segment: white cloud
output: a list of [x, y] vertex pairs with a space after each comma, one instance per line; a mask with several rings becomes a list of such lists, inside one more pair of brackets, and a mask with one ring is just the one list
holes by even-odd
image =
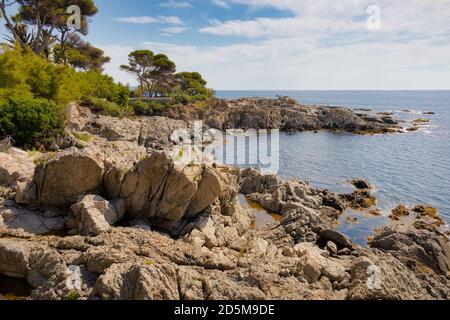
[[222, 22], [216, 20], [212, 20], [209, 26], [198, 29], [202, 33], [206, 33], [223, 36], [237, 36], [253, 38], [264, 37], [270, 38], [281, 37], [290, 37], [315, 32], [330, 32], [339, 30], [339, 32], [360, 31], [367, 31], [365, 22], [361, 22], [353, 24], [338, 21], [331, 24], [329, 20], [317, 18], [310, 18], [306, 19], [294, 17], [295, 18], [284, 18], [280, 19], [266, 18], [260, 18], [253, 20], [244, 21], [240, 20], [233, 20]]
[[[281, 18], [257, 18], [249, 20], [212, 21], [198, 31], [204, 34], [233, 37], [234, 43], [223, 45], [183, 45], [167, 43], [147, 42], [137, 46], [168, 54], [177, 64], [179, 71], [195, 70], [202, 73], [213, 89], [285, 89], [437, 89], [450, 89], [450, 0], [398, 0], [394, 1], [380, 0], [376, 2], [381, 8], [381, 30], [371, 31], [366, 28], [367, 13], [366, 9], [374, 0], [343, 0], [339, 1], [323, 0], [223, 0], [226, 5], [246, 4], [253, 8], [272, 7], [289, 12], [292, 16]], [[119, 61], [125, 61], [129, 51], [110, 48], [112, 64], [120, 65]], [[106, 71], [123, 82], [126, 75], [114, 67], [108, 67]]]
[[124, 84], [128, 84], [135, 85], [136, 81], [133, 76], [125, 72], [120, 70], [120, 66], [128, 63], [128, 54], [136, 49], [132, 47], [128, 47], [116, 45], [98, 45], [98, 47], [104, 51], [106, 55], [110, 57], [111, 59], [110, 63], [106, 64], [103, 71], [113, 77], [115, 81], [120, 82]]
[[158, 52], [165, 52], [176, 62], [180, 71], [196, 70], [204, 74], [210, 85], [216, 89], [268, 89], [385, 89], [416, 89], [449, 88], [448, 75], [450, 71], [450, 42], [434, 47], [426, 40], [408, 43], [392, 43], [354, 44], [343, 47], [319, 47], [315, 41], [302, 38], [288, 38], [284, 39], [262, 41], [249, 44], [238, 44], [215, 47], [201, 47], [149, 42], [144, 45], [148, 48]]
[[[227, 0], [227, 6], [234, 3], [245, 4], [254, 8], [271, 7], [291, 12], [293, 16], [289, 18], [262, 18], [250, 20], [211, 21], [210, 25], [201, 28], [199, 32], [225, 36], [260, 37], [272, 38], [281, 36], [289, 37], [307, 32], [317, 34], [317, 32], [325, 33], [328, 37], [333, 34], [345, 32], [364, 32], [368, 35], [372, 36], [366, 27], [366, 23], [369, 16], [366, 11], [369, 6], [374, 4], [373, 0], [342, 0], [338, 1], [324, 0], [304, 0], [300, 1], [288, 0]], [[379, 33], [382, 37], [394, 35], [415, 38], [419, 37], [424, 38], [441, 35], [450, 35], [450, 0], [439, 0], [435, 1], [421, 0], [377, 0], [375, 4], [381, 8], [381, 29]]]
[[[335, 47], [322, 47], [313, 39], [306, 39], [302, 37], [260, 41], [246, 44], [237, 44], [222, 46], [206, 47], [149, 42], [141, 44], [138, 48], [145, 48], [158, 52], [166, 53], [178, 65], [178, 71], [200, 71], [213, 89], [244, 90], [269, 90], [273, 89], [284, 90], [309, 90], [320, 89], [324, 90], [367, 89], [450, 89], [448, 77], [450, 73], [450, 41], [435, 45], [429, 40], [412, 41], [408, 43], [395, 43], [389, 42], [364, 44], [360, 43]], [[137, 48], [114, 46], [99, 46], [113, 59], [104, 70], [118, 81], [135, 85], [136, 81], [132, 76], [120, 70], [119, 65], [127, 63], [127, 55]]]
[[114, 20], [117, 22], [125, 23], [138, 24], [146, 24], [165, 23], [179, 25], [185, 24], [184, 23], [179, 17], [175, 16], [164, 16], [160, 15], [155, 17], [149, 16], [141, 16], [121, 17]]
[[187, 1], [178, 1], [171, 0], [159, 4], [161, 5], [159, 6], [163, 7], [175, 9], [184, 9], [193, 7], [191, 3]]
[[226, 1], [222, 0], [213, 0], [212, 3], [216, 6], [221, 7], [227, 9], [231, 8], [230, 7], [230, 6]]
[[180, 27], [169, 27], [167, 28], [162, 28], [161, 31], [163, 32], [162, 35], [167, 36], [171, 36], [173, 35], [182, 33], [186, 31], [187, 29], [188, 28]]

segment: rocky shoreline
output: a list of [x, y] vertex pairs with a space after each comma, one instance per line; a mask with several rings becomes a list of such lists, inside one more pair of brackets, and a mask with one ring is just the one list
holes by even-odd
[[[25, 280], [32, 290], [29, 299], [71, 300], [76, 299], [175, 299], [194, 300], [217, 299], [298, 299], [321, 300], [372, 299], [450, 299], [450, 246], [447, 236], [441, 231], [438, 214], [424, 207], [417, 207], [373, 235], [367, 248], [356, 245], [346, 236], [336, 231], [339, 217], [347, 208], [376, 210], [376, 200], [367, 181], [353, 181], [356, 190], [349, 194], [337, 194], [312, 188], [308, 183], [296, 180], [286, 181], [274, 175], [264, 175], [257, 170], [232, 168], [213, 163], [185, 164], [174, 160], [170, 153], [175, 143], [169, 139], [173, 130], [186, 127], [186, 121], [202, 119], [207, 129], [264, 129], [279, 128], [285, 131], [324, 130], [379, 133], [401, 130], [399, 124], [377, 118], [375, 122], [346, 109], [301, 106], [289, 98], [276, 100], [248, 99], [227, 102], [219, 101], [219, 106], [166, 111], [158, 116], [124, 119], [95, 115], [86, 108], [71, 105], [66, 135], [54, 153], [27, 152], [13, 148], [0, 155], [0, 275]], [[255, 214], [237, 201], [240, 193], [270, 211], [281, 215], [281, 221], [258, 228], [254, 228]]]
[[180, 105], [157, 112], [157, 115], [173, 119], [187, 121], [202, 120], [206, 127], [220, 130], [235, 129], [278, 129], [284, 132], [316, 131], [320, 130], [343, 131], [358, 134], [375, 134], [404, 132], [400, 122], [390, 114], [372, 114], [365, 112], [359, 112], [343, 107], [327, 107], [315, 105], [302, 105], [292, 98], [286, 97], [281, 97], [277, 99], [245, 98], [233, 100], [212, 99], [204, 104], [197, 104], [186, 106]]

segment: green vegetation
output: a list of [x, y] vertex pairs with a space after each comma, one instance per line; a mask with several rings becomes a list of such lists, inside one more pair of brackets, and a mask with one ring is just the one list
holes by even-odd
[[56, 45], [53, 50], [55, 59], [55, 62], [68, 64], [74, 68], [85, 71], [92, 70], [96, 70], [101, 71], [106, 63], [110, 62], [110, 58], [105, 56], [103, 50], [100, 49], [93, 46], [89, 43], [84, 41], [76, 34], [72, 34], [68, 39], [64, 49], [61, 44]]
[[174, 74], [176, 70], [176, 65], [164, 54], [155, 54], [149, 50], [140, 50], [129, 53], [128, 65], [122, 65], [121, 69], [134, 75], [137, 79], [139, 83], [139, 95], [149, 97], [166, 97], [170, 92], [174, 82]]
[[[36, 55], [41, 56], [49, 57], [53, 47], [58, 43], [61, 47], [61, 54], [65, 62], [67, 45], [71, 36], [76, 34], [81, 35], [87, 35], [88, 31], [89, 18], [97, 14], [99, 10], [95, 5], [93, 0], [0, 0], [0, 11], [6, 27], [11, 34], [8, 38], [10, 43], [17, 43], [24, 49], [31, 49]], [[76, 11], [67, 10], [74, 5], [78, 6], [82, 14], [77, 22], [72, 15]], [[13, 5], [18, 5], [17, 13]], [[14, 12], [14, 15], [8, 11]]]
[[83, 72], [78, 72], [69, 66], [55, 64], [38, 56], [28, 49], [23, 50], [20, 48], [16, 47], [12, 49], [6, 49], [0, 56], [0, 99], [15, 95], [38, 98], [44, 98], [52, 101], [59, 105], [66, 105], [70, 102], [79, 101], [83, 98], [93, 96], [106, 99], [115, 103], [123, 107], [127, 105], [129, 93], [128, 88], [120, 84], [115, 84], [111, 77], [101, 74], [100, 71], [94, 70]]
[[144, 264], [148, 266], [152, 266], [156, 264], [157, 263], [153, 260], [147, 259], [148, 260], [144, 260]]
[[72, 291], [71, 289], [67, 296], [67, 300], [73, 301], [78, 300], [79, 296], [79, 294], [77, 290], [73, 289]]
[[92, 141], [94, 138], [94, 137], [87, 133], [82, 133], [74, 132], [72, 133], [75, 137], [75, 138], [79, 140], [79, 141], [86, 142]]
[[153, 114], [154, 114], [154, 112], [162, 110], [170, 106], [166, 103], [156, 101], [148, 100], [150, 101], [132, 100], [134, 101], [130, 101], [129, 105], [130, 107], [133, 111], [135, 115], [145, 116], [149, 116]]
[[183, 72], [175, 75], [176, 86], [173, 90], [171, 97], [174, 103], [178, 103], [187, 104], [192, 102], [205, 100], [213, 96], [214, 94], [213, 90], [206, 88], [207, 83], [198, 72]]
[[[207, 99], [213, 96], [214, 92], [206, 87], [207, 83], [198, 72], [186, 72], [176, 73], [176, 65], [165, 54], [156, 54], [149, 50], [140, 50], [129, 53], [129, 65], [122, 65], [121, 69], [134, 75], [139, 83], [139, 87], [133, 96], [140, 97], [170, 97], [170, 104], [186, 104]], [[142, 104], [132, 107], [142, 113], [148, 113], [148, 110], [154, 110], [155, 106], [148, 107]]]
[[124, 108], [113, 102], [107, 101], [109, 100], [102, 98], [88, 97], [83, 99], [82, 103], [90, 107], [90, 108], [93, 112], [98, 113], [103, 115], [107, 115], [117, 117], [121, 117], [125, 115], [127, 110], [128, 109]]
[[[104, 65], [110, 61], [102, 50], [83, 40], [83, 36], [87, 35], [90, 18], [99, 12], [93, 0], [0, 0], [0, 20], [5, 26], [6, 34], [6, 43], [0, 44], [0, 140], [11, 137], [16, 145], [42, 150], [55, 145], [56, 138], [64, 133], [65, 113], [68, 104], [74, 102], [82, 103], [100, 114], [119, 117], [133, 114], [150, 116], [175, 104], [193, 104], [200, 109], [205, 106], [204, 100], [213, 96], [214, 92], [206, 87], [207, 83], [198, 72], [186, 72], [176, 73], [176, 64], [163, 54], [156, 54], [149, 50], [140, 50], [130, 53], [128, 63], [120, 68], [133, 74], [139, 82], [139, 88], [131, 93], [128, 87], [114, 82], [113, 78], [102, 73]], [[78, 21], [72, 21], [74, 12], [69, 11], [74, 5], [79, 7], [83, 14]], [[164, 98], [160, 100], [129, 100], [130, 94], [135, 97]], [[79, 136], [80, 141], [89, 138]]]
[[21, 145], [33, 146], [39, 144], [51, 143], [57, 136], [63, 132], [63, 120], [62, 109], [54, 103], [44, 99], [37, 99], [26, 97], [10, 97], [5, 101], [0, 103], [0, 132], [1, 136], [10, 136], [14, 137], [15, 142]]
[[49, 146], [57, 135], [63, 133], [65, 118], [65, 108], [69, 102], [82, 101], [92, 105], [93, 111], [108, 115], [120, 116], [127, 112], [129, 92], [127, 87], [114, 83], [113, 79], [97, 70], [93, 70], [80, 72], [67, 65], [59, 65], [38, 56], [29, 49], [16, 48], [6, 48], [0, 56], [0, 139], [11, 135], [18, 146]]

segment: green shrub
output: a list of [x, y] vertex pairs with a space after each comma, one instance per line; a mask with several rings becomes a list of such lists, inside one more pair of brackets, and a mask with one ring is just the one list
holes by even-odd
[[175, 75], [175, 80], [178, 85], [172, 91], [171, 97], [174, 103], [188, 104], [195, 101], [202, 101], [208, 99], [214, 95], [214, 91], [206, 87], [207, 83], [198, 72], [182, 72]]
[[190, 103], [195, 99], [189, 95], [185, 93], [179, 92], [177, 92], [171, 95], [171, 104], [181, 104], [186, 105]]
[[135, 115], [147, 115], [151, 113], [152, 111], [149, 105], [146, 103], [140, 100], [134, 100], [129, 103], [130, 106], [133, 110]]
[[156, 101], [149, 100], [147, 101], [138, 100], [134, 100], [129, 103], [129, 104], [132, 109], [136, 115], [147, 116], [152, 115], [155, 111], [159, 111], [164, 109], [168, 107], [168, 105], [164, 103]]
[[84, 98], [93, 97], [105, 99], [114, 103], [124, 108], [127, 106], [129, 95], [129, 90], [126, 86], [115, 83], [112, 77], [105, 75], [98, 71], [78, 72], [71, 67], [67, 66], [54, 64], [36, 55], [29, 50], [23, 50], [19, 48], [13, 49], [6, 49], [0, 55], [0, 101], [4, 98], [14, 95], [27, 97], [42, 98], [51, 100], [60, 105], [66, 105], [70, 102], [79, 101]]
[[87, 133], [83, 133], [73, 132], [73, 136], [80, 141], [85, 142], [89, 142], [93, 140], [94, 138], [94, 137]]
[[24, 146], [47, 145], [51, 144], [58, 135], [63, 133], [64, 129], [64, 113], [62, 108], [57, 106], [54, 102], [49, 101], [45, 99], [36, 99], [25, 97], [11, 97], [0, 103], [0, 137], [12, 136], [17, 145]]
[[88, 98], [83, 98], [83, 103], [89, 107], [94, 113], [98, 113], [104, 115], [116, 117], [124, 116], [127, 110], [127, 109], [121, 107], [115, 103], [109, 101], [105, 99], [92, 97], [86, 97]]
[[78, 300], [79, 298], [79, 294], [77, 290], [73, 289], [74, 290], [70, 290], [67, 296], [67, 300], [72, 301]]
[[98, 71], [92, 70], [94, 71], [80, 72], [79, 71], [78, 76], [82, 85], [82, 94], [83, 98], [93, 97], [105, 99], [109, 101], [113, 102], [123, 108], [127, 106], [130, 93], [129, 89], [125, 86], [121, 84], [116, 84], [112, 77], [103, 74]]

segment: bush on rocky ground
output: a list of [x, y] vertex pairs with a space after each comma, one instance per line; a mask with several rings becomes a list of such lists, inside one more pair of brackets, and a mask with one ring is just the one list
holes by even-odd
[[45, 99], [36, 99], [24, 97], [11, 97], [4, 102], [0, 102], [0, 135], [2, 138], [12, 136], [16, 144], [30, 147], [40, 145], [46, 145], [51, 144], [58, 135], [63, 133], [64, 127], [64, 114], [63, 109], [53, 102]]
[[15, 49], [6, 49], [0, 56], [0, 100], [4, 99], [10, 96], [15, 95], [38, 98], [43, 98], [54, 101], [57, 105], [66, 105], [71, 102], [79, 101], [84, 97], [94, 97], [106, 99], [123, 107], [127, 105], [129, 94], [128, 88], [120, 84], [116, 84], [111, 77], [104, 75], [100, 72], [95, 70], [84, 72], [79, 72], [68, 66], [55, 64], [36, 55], [30, 51], [17, 48]]
[[93, 97], [87, 97], [83, 99], [82, 103], [87, 106], [95, 113], [116, 117], [124, 116], [128, 112], [128, 108], [124, 108], [113, 102], [111, 102], [105, 99]]
[[161, 103], [163, 102], [153, 101], [148, 101], [134, 100], [129, 103], [130, 109], [132, 109], [135, 115], [144, 116], [146, 116], [153, 115], [155, 111], [159, 111], [169, 107], [169, 104]]

